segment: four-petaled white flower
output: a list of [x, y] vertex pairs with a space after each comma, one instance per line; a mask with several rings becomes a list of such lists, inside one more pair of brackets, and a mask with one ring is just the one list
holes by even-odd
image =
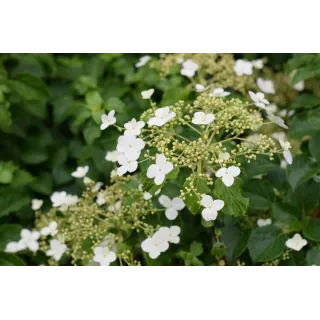
[[150, 165], [147, 171], [147, 177], [153, 179], [154, 177], [154, 183], [157, 185], [161, 185], [165, 179], [166, 175], [173, 170], [173, 164], [167, 161], [165, 156], [161, 154], [159, 154], [156, 159], [156, 164], [154, 164]]
[[196, 92], [199, 92], [200, 93], [206, 90], [206, 89], [203, 85], [199, 84], [196, 84], [195, 86]]
[[40, 236], [40, 233], [37, 231], [31, 231], [27, 229], [23, 229], [20, 234], [21, 238], [20, 243], [21, 247], [28, 248], [30, 251], [35, 252], [38, 250], [39, 246], [38, 240]]
[[160, 227], [160, 228], [157, 232], [160, 236], [168, 242], [171, 243], [177, 244], [180, 242], [180, 238], [179, 235], [181, 231], [181, 228], [178, 226], [173, 226], [169, 227]]
[[72, 172], [72, 174], [71, 175], [76, 178], [81, 178], [85, 177], [88, 172], [89, 168], [89, 166], [79, 167], [81, 166], [77, 167], [76, 171]]
[[282, 118], [275, 115], [271, 112], [272, 111], [267, 110], [267, 117], [270, 121], [275, 123], [279, 126], [283, 128], [288, 129], [288, 128], [283, 119]]
[[[138, 138], [134, 135], [131, 134], [125, 131], [124, 135], [120, 136], [118, 139], [117, 150], [122, 153], [124, 153], [127, 158], [130, 159], [136, 159], [139, 157], [141, 150], [145, 147], [145, 143], [142, 139]], [[119, 156], [118, 154], [118, 158], [119, 160]]]
[[58, 226], [56, 221], [51, 221], [53, 222], [50, 222], [48, 227], [45, 227], [40, 231], [41, 235], [47, 236], [49, 235], [53, 236], [57, 234], [58, 233], [57, 226]]
[[222, 163], [229, 160], [230, 158], [230, 154], [227, 152], [219, 152], [218, 158], [217, 162], [218, 160], [218, 163]]
[[103, 247], [99, 246], [94, 249], [94, 254], [95, 254], [93, 258], [94, 261], [99, 263], [101, 267], [102, 266], [108, 266], [113, 262], [116, 260], [116, 256], [115, 252], [111, 251], [108, 247]]
[[137, 160], [139, 156], [139, 153], [134, 153], [136, 154], [132, 154], [131, 157], [127, 157], [123, 154], [119, 154], [118, 157], [118, 162], [120, 166], [117, 170], [117, 174], [120, 176], [121, 176], [128, 172], [132, 173], [132, 172], [136, 171], [138, 167], [138, 163]]
[[180, 72], [181, 74], [182, 75], [190, 78], [194, 76], [199, 67], [197, 63], [196, 63], [190, 59], [188, 59], [182, 63], [182, 68]]
[[260, 90], [263, 92], [267, 94], [273, 94], [277, 93], [275, 91], [274, 84], [272, 80], [265, 80], [261, 78], [258, 78], [257, 80], [257, 84]]
[[264, 94], [260, 92], [255, 93], [251, 91], [249, 91], [249, 94], [255, 105], [260, 108], [265, 109], [266, 109], [266, 105], [268, 105], [269, 104], [268, 99], [267, 101], [264, 97]]
[[259, 219], [257, 220], [257, 224], [259, 227], [263, 227], [269, 225], [273, 224], [272, 223], [272, 219], [268, 218], [266, 219]]
[[157, 233], [155, 233], [152, 237], [145, 239], [141, 244], [141, 246], [142, 250], [148, 253], [150, 258], [154, 259], [158, 258], [161, 253], [166, 251], [169, 247], [169, 244], [165, 237], [164, 237]]
[[257, 69], [262, 69], [263, 67], [263, 61], [262, 59], [259, 59], [255, 60], [251, 61], [251, 62], [254, 68], [255, 67]]
[[59, 207], [63, 209], [65, 209], [69, 206], [77, 204], [78, 200], [78, 197], [75, 195], [70, 195], [68, 194], [64, 191], [60, 192], [54, 192], [51, 196], [50, 198], [52, 202], [52, 206], [55, 207]]
[[99, 192], [97, 195], [96, 203], [100, 206], [104, 205], [107, 201], [104, 194], [105, 193]]
[[104, 114], [101, 117], [102, 124], [101, 124], [100, 128], [101, 130], [105, 130], [107, 128], [111, 125], [115, 124], [116, 123], [116, 119], [114, 115], [115, 115], [115, 110], [113, 110], [109, 112], [108, 115]]
[[170, 220], [174, 220], [176, 219], [178, 215], [178, 211], [182, 210], [185, 206], [185, 204], [183, 200], [181, 198], [177, 197], [176, 197], [172, 199], [165, 195], [161, 195], [159, 198], [159, 202], [162, 206], [166, 208], [165, 213], [166, 217]]
[[32, 210], [39, 210], [43, 204], [43, 200], [37, 199], [33, 199], [32, 202]]
[[65, 252], [66, 252], [67, 248], [66, 244], [62, 243], [59, 240], [53, 239], [50, 242], [50, 248], [46, 253], [47, 256], [52, 256], [54, 260], [59, 261]]
[[145, 125], [146, 124], [142, 121], [138, 121], [138, 123], [134, 117], [131, 121], [127, 122], [124, 126], [126, 130], [125, 129], [125, 134], [126, 132], [128, 133], [136, 136], [140, 135], [141, 131], [141, 130]]
[[299, 91], [299, 92], [304, 90], [304, 81], [299, 81], [301, 82], [297, 82], [294, 86], [294, 89], [298, 91]]
[[174, 112], [170, 112], [170, 107], [168, 106], [160, 108], [158, 108], [155, 112], [155, 117], [154, 117], [150, 119], [149, 118], [148, 125], [162, 126], [176, 116], [176, 113]]
[[150, 99], [154, 92], [154, 89], [152, 88], [148, 90], [146, 90], [141, 92], [142, 99]]
[[147, 64], [149, 60], [150, 62], [151, 58], [151, 57], [147, 55], [145, 56], [140, 57], [139, 61], [134, 65], [138, 68], [139, 68]]
[[198, 125], [205, 125], [209, 124], [213, 122], [215, 118], [214, 114], [206, 114], [203, 112], [195, 112], [193, 116], [192, 123]]
[[116, 150], [112, 151], [107, 152], [105, 159], [106, 160], [114, 163], [117, 162], [117, 158], [119, 154], [120, 153]]
[[252, 75], [253, 71], [253, 64], [250, 62], [245, 60], [239, 59], [235, 62], [235, 64], [234, 69], [238, 77], [239, 76], [248, 75]]
[[224, 97], [230, 95], [230, 92], [224, 91], [224, 89], [222, 88], [216, 88], [208, 95], [211, 97]]
[[228, 187], [232, 186], [234, 182], [234, 178], [238, 176], [241, 172], [240, 168], [235, 166], [231, 166], [227, 168], [221, 168], [215, 173], [216, 177], [222, 178], [222, 182]]
[[204, 195], [201, 200], [201, 205], [205, 207], [206, 208], [202, 210], [202, 216], [204, 220], [209, 221], [214, 221], [217, 217], [219, 209], [220, 211], [224, 206], [224, 201], [222, 200], [213, 200], [211, 196], [207, 195]]
[[279, 140], [279, 142], [283, 150], [283, 155], [288, 164], [290, 164], [291, 165], [293, 161], [292, 155], [290, 151], [288, 150], [292, 147], [291, 146], [290, 142], [281, 140]]
[[296, 251], [299, 251], [308, 243], [307, 240], [303, 239], [299, 233], [296, 233], [292, 238], [287, 240], [286, 243], [286, 245], [287, 247]]

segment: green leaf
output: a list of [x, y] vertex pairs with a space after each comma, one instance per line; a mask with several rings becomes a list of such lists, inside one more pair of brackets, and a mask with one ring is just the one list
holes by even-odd
[[234, 183], [231, 187], [226, 187], [223, 183], [221, 179], [217, 179], [214, 186], [214, 195], [219, 199], [224, 201], [225, 205], [221, 211], [226, 214], [234, 216], [240, 216], [245, 214], [248, 208], [249, 204], [249, 199], [242, 196], [241, 191], [241, 186], [240, 188], [241, 180], [237, 178]]
[[9, 253], [0, 253], [0, 266], [26, 266], [25, 262], [19, 257], [17, 255]]
[[39, 164], [45, 162], [48, 158], [49, 156], [45, 149], [38, 148], [31, 148], [21, 154], [21, 160], [26, 163], [29, 164]]
[[10, 83], [12, 90], [22, 97], [22, 98], [26, 100], [37, 101], [42, 101], [46, 100], [49, 96], [48, 90], [46, 86], [43, 81], [39, 78], [27, 73], [20, 73], [15, 75], [11, 81], [10, 79]]
[[172, 180], [176, 179], [178, 175], [180, 170], [179, 171], [179, 167], [177, 167], [175, 168], [166, 175], [166, 179], [171, 180]]
[[196, 257], [200, 256], [203, 252], [203, 247], [202, 243], [194, 241], [193, 241], [190, 246], [190, 252]]
[[11, 183], [13, 179], [14, 173], [17, 169], [17, 166], [15, 165], [11, 162], [0, 162], [0, 183], [7, 184]]
[[28, 172], [24, 170], [19, 170], [15, 172], [11, 186], [13, 188], [19, 188], [31, 183], [36, 179]]
[[282, 234], [282, 230], [277, 228], [272, 225], [268, 225], [268, 226], [257, 228], [251, 232], [248, 243], [249, 252], [253, 262], [263, 262], [272, 260], [278, 258], [284, 251], [287, 238], [286, 236]]
[[319, 131], [320, 125], [320, 108], [316, 108], [318, 109], [310, 110], [308, 114], [308, 119], [311, 125], [318, 128]]
[[[200, 208], [200, 200], [198, 196], [195, 192], [191, 191], [186, 193], [185, 202], [186, 205], [189, 210], [192, 214], [196, 214], [199, 212]], [[194, 180], [194, 185], [195, 189], [198, 194], [206, 194], [210, 193], [210, 189], [207, 185], [206, 180], [202, 178], [197, 178], [195, 182]], [[183, 184], [183, 189], [185, 190], [190, 187], [190, 181], [188, 180]]]
[[25, 206], [30, 205], [31, 199], [24, 193], [23, 192], [16, 189], [6, 187], [5, 189], [1, 189], [0, 192], [0, 218], [9, 214], [13, 212], [17, 212]]
[[315, 163], [313, 163], [311, 159], [306, 155], [302, 154], [300, 154], [293, 159], [293, 164], [289, 166], [288, 173], [288, 181], [294, 191], [300, 184], [301, 184], [309, 179], [314, 175], [320, 170], [320, 166]]
[[243, 191], [244, 196], [249, 198], [249, 204], [250, 208], [254, 209], [261, 210], [269, 209], [275, 200], [275, 196], [272, 184], [268, 180], [264, 179], [252, 179], [247, 182], [244, 186]]
[[314, 78], [320, 76], [320, 60], [318, 57], [318, 60], [311, 61], [311, 62], [304, 66], [298, 69], [296, 73], [294, 75], [291, 81], [292, 86], [293, 85], [300, 81], [305, 80], [312, 78]]
[[279, 203], [277, 204], [273, 204], [272, 207], [273, 217], [277, 220], [276, 225], [282, 229], [286, 228], [290, 230], [291, 231], [300, 231], [302, 227], [302, 225], [298, 218], [300, 216], [300, 212], [296, 208], [289, 204], [285, 203]]
[[217, 258], [218, 259], [220, 259], [225, 256], [226, 252], [226, 248], [224, 243], [220, 242], [215, 242], [211, 250], [211, 254]]
[[319, 164], [320, 162], [320, 131], [317, 132], [313, 134], [311, 139], [309, 142], [309, 150], [311, 155], [316, 159]]
[[113, 110], [114, 110], [119, 113], [125, 113], [126, 111], [125, 105], [120, 99], [116, 97], [112, 97], [107, 100], [105, 105], [105, 109], [110, 111]]
[[260, 155], [258, 155], [256, 159], [257, 160], [251, 161], [249, 164], [246, 159], [246, 161], [244, 161], [243, 166], [244, 170], [243, 170], [246, 174], [247, 178], [250, 179], [254, 177], [255, 176], [268, 173], [271, 170], [278, 167], [279, 165], [279, 159], [275, 158], [274, 160], [270, 160], [270, 158], [266, 156]]
[[306, 256], [306, 260], [309, 266], [310, 265], [315, 265], [319, 266], [320, 264], [320, 248], [316, 247], [309, 249]]
[[53, 178], [51, 174], [47, 172], [41, 172], [37, 178], [38, 179], [31, 184], [31, 188], [35, 191], [45, 195], [51, 195], [53, 191]]
[[103, 100], [99, 92], [97, 91], [89, 91], [85, 96], [86, 103], [88, 108], [93, 111], [101, 110], [100, 109], [103, 103]]
[[235, 260], [244, 252], [247, 247], [247, 244], [249, 236], [249, 232], [241, 230], [239, 227], [235, 226], [226, 226], [221, 229], [222, 234], [221, 235], [221, 239], [224, 244], [225, 244], [226, 248], [226, 258], [229, 264], [234, 264]]
[[312, 124], [309, 120], [309, 113], [307, 112], [303, 112], [293, 116], [290, 127], [290, 136], [295, 139], [300, 139], [304, 137], [305, 136], [311, 135], [320, 129], [319, 128], [318, 126]]
[[295, 101], [292, 105], [291, 108], [294, 109], [299, 109], [297, 108], [305, 109], [309, 109], [314, 107], [320, 105], [320, 98], [319, 96], [304, 93], [302, 94], [298, 95]]
[[1, 130], [7, 133], [11, 131], [12, 120], [11, 117], [11, 113], [9, 109], [9, 103], [0, 103], [0, 126]]
[[23, 228], [19, 225], [13, 224], [2, 224], [4, 225], [0, 225], [0, 251], [3, 251], [5, 248], [7, 243], [11, 241], [18, 241], [20, 238], [20, 233], [22, 229]]
[[303, 228], [303, 233], [306, 238], [310, 240], [316, 241], [320, 241], [320, 219], [311, 219], [307, 226]]
[[84, 130], [83, 134], [85, 139], [88, 144], [92, 144], [95, 140], [101, 136], [101, 131], [99, 126], [92, 122], [90, 122], [86, 127]]

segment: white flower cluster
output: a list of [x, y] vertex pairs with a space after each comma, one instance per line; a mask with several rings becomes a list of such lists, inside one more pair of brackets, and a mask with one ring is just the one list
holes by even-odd
[[155, 259], [159, 257], [161, 253], [166, 252], [169, 248], [169, 243], [179, 244], [180, 240], [179, 233], [180, 235], [181, 230], [179, 226], [172, 226], [170, 227], [161, 227], [158, 231], [153, 234], [153, 236], [146, 239], [141, 243], [141, 247], [143, 251], [148, 253], [151, 259]]
[[255, 60], [251, 61], [243, 60], [244, 59], [239, 59], [237, 60], [236, 61], [234, 67], [235, 72], [237, 76], [252, 75], [253, 71], [253, 67], [257, 69], [262, 69], [263, 67], [263, 63], [262, 59]]
[[199, 67], [197, 63], [190, 59], [186, 59], [182, 64], [182, 68], [180, 72], [181, 74], [182, 75], [190, 78], [194, 77], [194, 76], [197, 71]]

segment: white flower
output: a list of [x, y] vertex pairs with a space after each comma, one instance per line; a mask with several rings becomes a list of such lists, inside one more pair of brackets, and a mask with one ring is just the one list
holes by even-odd
[[296, 251], [300, 251], [306, 244], [307, 246], [307, 240], [303, 239], [299, 233], [297, 233], [290, 239], [289, 239], [286, 241], [286, 245], [287, 247]]
[[165, 213], [166, 217], [170, 220], [174, 220], [176, 219], [178, 215], [178, 211], [182, 210], [185, 206], [185, 204], [183, 200], [181, 198], [177, 197], [176, 197], [171, 200], [168, 196], [164, 195], [161, 195], [159, 198], [159, 202], [162, 206], [166, 208]]
[[231, 166], [227, 168], [220, 168], [216, 173], [216, 177], [222, 177], [222, 182], [226, 185], [224, 186], [230, 187], [234, 182], [234, 178], [238, 176], [239, 175], [241, 171], [239, 167], [233, 166]]
[[230, 92], [224, 91], [224, 89], [222, 88], [216, 88], [214, 89], [213, 89], [212, 93], [209, 94], [210, 97], [224, 97], [230, 95]]
[[115, 252], [111, 251], [108, 247], [96, 247], [94, 250], [94, 254], [95, 254], [93, 258], [94, 261], [100, 263], [100, 266], [108, 266], [113, 262], [116, 260], [116, 256]]
[[156, 160], [156, 164], [154, 164], [150, 165], [147, 171], [147, 177], [150, 178], [154, 178], [154, 183], [157, 185], [161, 185], [165, 179], [165, 175], [166, 175], [173, 170], [173, 164], [169, 162], [167, 162], [166, 157], [161, 154], [157, 156]]
[[101, 188], [103, 185], [103, 183], [101, 182], [97, 182], [91, 189], [92, 192], [98, 192]]
[[227, 152], [219, 152], [218, 159], [218, 163], [221, 163], [229, 160], [230, 158], [230, 154]]
[[294, 86], [294, 89], [298, 91], [303, 91], [304, 89], [304, 81], [299, 81], [301, 82], [297, 82]]
[[134, 65], [138, 68], [139, 68], [147, 64], [148, 61], [151, 60], [151, 57], [147, 55], [145, 56], [140, 57], [139, 61]]
[[119, 154], [120, 153], [116, 150], [108, 152], [107, 153], [105, 157], [105, 160], [109, 161], [114, 163], [117, 162], [117, 158]]
[[150, 99], [154, 92], [154, 89], [152, 88], [148, 90], [146, 90], [141, 92], [142, 99]]
[[160, 229], [156, 232], [157, 236], [158, 236], [170, 243], [178, 244], [180, 242], [180, 238], [179, 235], [181, 231], [181, 228], [178, 226], [171, 226], [170, 228], [168, 227], [160, 227]]
[[150, 200], [152, 198], [152, 194], [151, 194], [148, 192], [144, 192], [143, 197], [145, 200]]
[[154, 259], [158, 258], [161, 253], [164, 252], [169, 249], [169, 244], [167, 239], [167, 235], [162, 232], [156, 232], [153, 236], [144, 240], [141, 244], [141, 246], [142, 250], [148, 253], [150, 258]]
[[30, 251], [35, 252], [38, 250], [39, 246], [38, 240], [40, 236], [40, 233], [37, 231], [31, 231], [27, 229], [23, 229], [20, 234], [21, 238], [20, 242], [21, 248], [28, 248]]
[[85, 177], [88, 172], [89, 168], [89, 166], [86, 166], [82, 167], [77, 167], [76, 171], [72, 172], [72, 174], [71, 175], [76, 178], [81, 178]]
[[248, 75], [252, 75], [253, 71], [253, 64], [250, 62], [245, 60], [239, 59], [235, 62], [235, 64], [234, 69], [238, 77], [239, 76]]
[[267, 110], [273, 113], [277, 112], [278, 108], [276, 104], [270, 104], [266, 107], [266, 111]]
[[281, 160], [280, 166], [282, 169], [286, 169], [287, 167], [287, 162], [285, 160]]
[[53, 222], [50, 222], [48, 227], [45, 227], [40, 231], [41, 235], [47, 236], [50, 235], [54, 236], [55, 235], [58, 233], [57, 226], [57, 222], [55, 221], [51, 221]]
[[261, 78], [258, 78], [257, 80], [257, 84], [260, 90], [263, 92], [267, 94], [273, 94], [277, 93], [275, 91], [274, 84], [272, 80], [265, 80]]
[[139, 156], [139, 153], [134, 153], [136, 154], [131, 154], [131, 157], [128, 157], [123, 154], [118, 155], [118, 162], [120, 166], [117, 170], [117, 174], [120, 176], [121, 176], [128, 172], [132, 173], [132, 172], [136, 171], [138, 167], [138, 163], [137, 160]]
[[105, 198], [105, 197], [104, 193], [100, 192], [99, 192], [97, 196], [96, 203], [100, 206], [104, 205], [107, 201]]
[[43, 200], [37, 199], [33, 199], [32, 202], [32, 210], [39, 210], [43, 204]]
[[14, 241], [10, 241], [12, 242], [7, 243], [6, 247], [4, 251], [8, 253], [15, 253], [19, 251], [24, 250], [26, 247], [24, 243], [21, 240], [16, 242]]
[[116, 201], [114, 204], [109, 205], [107, 209], [108, 209], [108, 211], [112, 212], [116, 212], [120, 211], [120, 210], [122, 206], [122, 204], [121, 200]]
[[202, 216], [204, 220], [209, 221], [214, 221], [217, 217], [219, 209], [220, 211], [224, 206], [224, 201], [222, 200], [213, 200], [211, 196], [207, 195], [204, 195], [201, 200], [201, 205], [205, 207], [206, 208], [202, 210]]
[[[145, 147], [145, 143], [142, 139], [138, 138], [134, 135], [131, 134], [125, 131], [124, 135], [120, 136], [118, 139], [117, 150], [120, 152], [125, 154], [126, 158], [127, 158], [131, 160], [135, 159], [135, 160], [139, 157], [141, 150]], [[119, 154], [118, 156], [118, 162], [119, 160]]]
[[67, 250], [67, 246], [63, 243], [62, 244], [59, 240], [53, 239], [50, 242], [50, 248], [46, 253], [47, 256], [52, 256], [54, 260], [59, 261], [63, 255], [66, 251]]
[[263, 227], [269, 225], [273, 224], [272, 223], [272, 220], [269, 218], [265, 219], [259, 219], [257, 220], [257, 224], [259, 227]]
[[78, 198], [77, 196], [69, 195], [64, 191], [60, 192], [54, 192], [51, 196], [50, 198], [52, 202], [53, 207], [63, 207], [64, 209], [71, 205], [73, 205], [77, 203], [78, 202]]
[[189, 78], [193, 77], [198, 69], [198, 64], [191, 60], [192, 59], [188, 59], [182, 63], [182, 68], [180, 72], [182, 76], [183, 75], [189, 77]]
[[155, 117], [149, 119], [148, 124], [149, 126], [153, 125], [158, 126], [162, 126], [176, 116], [176, 113], [174, 112], [170, 112], [170, 107], [168, 106], [160, 108], [158, 108], [155, 112]]
[[193, 116], [192, 123], [194, 124], [201, 125], [205, 125], [209, 124], [213, 122], [215, 118], [214, 114], [206, 114], [203, 112], [195, 112]]
[[93, 180], [85, 176], [83, 180], [83, 182], [85, 185], [89, 185], [89, 184], [93, 183]]
[[271, 111], [267, 110], [267, 117], [270, 121], [275, 123], [279, 126], [283, 128], [288, 129], [288, 128], [285, 123], [283, 119], [279, 117], [274, 115]]
[[284, 132], [275, 132], [272, 134], [272, 138], [276, 140], [286, 140], [287, 138], [287, 134]]
[[101, 117], [102, 124], [101, 124], [100, 128], [101, 130], [105, 130], [107, 128], [111, 125], [115, 124], [116, 122], [116, 118], [114, 117], [115, 113], [115, 110], [113, 110], [109, 112], [108, 115], [104, 114]]
[[141, 130], [145, 125], [146, 124], [142, 121], [138, 121], [138, 123], [134, 117], [131, 121], [127, 122], [124, 126], [126, 130], [124, 131], [130, 134], [138, 136], [141, 132]]
[[267, 104], [269, 104], [268, 99], [267, 101], [264, 97], [264, 94], [260, 92], [255, 93], [251, 91], [249, 91], [249, 94], [255, 105], [260, 108], [265, 109]]
[[292, 155], [290, 151], [289, 150], [291, 147], [290, 142], [281, 140], [279, 140], [279, 142], [283, 150], [283, 155], [288, 164], [290, 164], [291, 165], [293, 161]]
[[251, 61], [252, 65], [257, 69], [262, 69], [263, 67], [263, 61], [262, 59], [259, 59]]
[[202, 85], [200, 84], [196, 84], [195, 87], [196, 91], [199, 92], [199, 93], [204, 91], [205, 90], [207, 89]]

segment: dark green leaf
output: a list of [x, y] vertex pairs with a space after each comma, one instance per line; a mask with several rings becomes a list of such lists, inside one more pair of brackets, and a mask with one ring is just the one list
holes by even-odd
[[7, 243], [11, 241], [16, 241], [20, 239], [20, 233], [22, 229], [23, 228], [19, 225], [13, 224], [2, 224], [4, 225], [0, 225], [0, 251], [3, 251], [5, 248]]

